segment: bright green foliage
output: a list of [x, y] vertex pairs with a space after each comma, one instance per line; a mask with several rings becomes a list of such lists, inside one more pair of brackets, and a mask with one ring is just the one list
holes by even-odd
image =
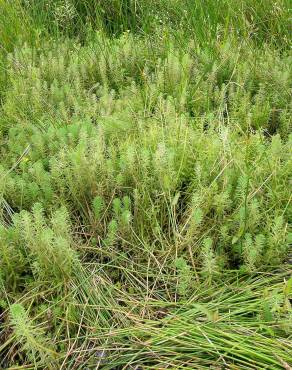
[[55, 357], [55, 353], [51, 347], [49, 340], [45, 337], [43, 329], [35, 325], [32, 320], [28, 317], [27, 313], [24, 308], [21, 304], [13, 304], [10, 308], [10, 319], [16, 340], [21, 346], [22, 351], [35, 363], [35, 366], [39, 365], [44, 364], [48, 364]]
[[[276, 293], [268, 285], [267, 297], [258, 287], [256, 277], [252, 282], [260, 309], [253, 304], [251, 290], [239, 292], [238, 279], [244, 283], [249, 277], [278, 272], [289, 258], [290, 247], [292, 148], [291, 123], [292, 57], [289, 42], [289, 3], [285, 0], [203, 0], [115, 1], [71, 0], [46, 1], [42, 0], [10, 1], [0, 0], [0, 318], [4, 330], [0, 337], [0, 367], [37, 366], [62, 368], [149, 368], [193, 368], [196, 359], [200, 367], [281, 368], [289, 359], [286, 350], [291, 318], [288, 293], [274, 281]], [[48, 336], [59, 354], [51, 365], [51, 352], [44, 349]], [[272, 358], [266, 349], [274, 345], [279, 357]], [[251, 333], [244, 348], [242, 333]], [[239, 311], [245, 296], [248, 301], [244, 311]], [[188, 332], [185, 340], [181, 334], [184, 326]], [[234, 280], [226, 284], [229, 273]], [[244, 317], [242, 325], [237, 315]], [[258, 342], [256, 351], [251, 345]], [[11, 306], [10, 316], [5, 311]]]
[[175, 264], [178, 274], [178, 293], [184, 297], [185, 297], [188, 292], [190, 291], [191, 287], [192, 279], [192, 273], [191, 268], [186, 262], [184, 258], [181, 257], [176, 259]]
[[[63, 208], [57, 210], [53, 213], [50, 224], [48, 224], [42, 208], [40, 204], [36, 203], [33, 207], [32, 213], [24, 211], [12, 217], [12, 225], [7, 228], [2, 227], [0, 232], [1, 238], [1, 252], [0, 250], [2, 272], [7, 288], [20, 288], [23, 280], [23, 274], [31, 274], [38, 280], [50, 285], [53, 284], [64, 283], [69, 279], [74, 268], [77, 263], [77, 256], [75, 251], [72, 247], [72, 240], [67, 211]], [[30, 280], [28, 275], [26, 279]]]

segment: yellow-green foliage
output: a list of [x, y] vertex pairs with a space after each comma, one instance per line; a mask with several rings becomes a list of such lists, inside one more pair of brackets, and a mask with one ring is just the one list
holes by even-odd
[[[282, 361], [267, 352], [259, 356], [248, 347], [242, 358], [238, 346], [242, 341], [233, 330], [224, 340], [231, 352], [222, 346], [211, 325], [224, 317], [222, 332], [229, 333], [229, 304], [234, 311], [230, 314], [238, 326], [238, 316], [244, 316], [244, 326], [239, 329], [240, 333], [252, 331], [258, 341], [267, 336], [267, 347], [275, 345], [284, 362], [289, 359], [276, 335], [286, 337], [290, 327], [289, 285], [285, 279], [272, 304], [261, 287], [255, 298], [265, 306], [256, 309], [247, 291], [246, 312], [237, 310], [228, 291], [223, 314], [218, 307], [217, 287], [231, 273], [230, 285], [238, 292], [241, 277], [278, 270], [288, 258], [290, 241], [292, 156], [291, 113], [292, 58], [288, 40], [288, 6], [285, 0], [271, 1], [179, 1], [100, 1], [60, 0], [51, 2], [30, 0], [10, 2], [0, 0], [0, 282], [0, 319], [3, 332], [0, 336], [0, 367], [57, 368], [138, 368], [134, 358], [141, 358], [142, 368], [188, 368], [187, 360], [194, 341], [200, 347], [193, 358], [200, 358], [200, 368], [220, 367], [267, 368]], [[196, 329], [190, 331], [190, 343], [177, 340], [177, 349], [189, 353], [159, 353], [160, 340], [172, 346], [181, 322], [191, 323], [193, 312], [201, 312], [198, 323], [207, 322], [206, 332], [218, 347], [203, 351], [199, 344], [207, 338]], [[211, 311], [204, 306], [210, 294], [214, 298]], [[165, 339], [161, 333], [158, 322], [170, 331]], [[180, 316], [185, 307], [189, 307], [188, 318]], [[166, 322], [171, 317], [178, 315], [182, 321]], [[126, 355], [119, 357], [122, 347]], [[113, 366], [105, 363], [109, 357]]]
[[[105, 48], [108, 59], [98, 52], [102, 35], [98, 34], [89, 46], [73, 45], [69, 42], [49, 48], [32, 58], [30, 47], [25, 47], [8, 56], [10, 85], [7, 90], [3, 107], [2, 125], [7, 153], [4, 163], [4, 171], [12, 167], [20, 159], [14, 171], [9, 172], [4, 181], [4, 197], [15, 211], [31, 210], [35, 202], [40, 202], [44, 208], [51, 211], [64, 204], [79, 221], [85, 224], [88, 231], [99, 236], [101, 245], [113, 239], [113, 234], [131, 243], [142, 237], [150, 244], [157, 238], [162, 242], [158, 250], [164, 251], [164, 242], [177, 245], [182, 253], [190, 246], [201, 243], [202, 236], [213, 237], [213, 247], [222, 267], [245, 265], [250, 269], [266, 264], [281, 262], [286, 250], [288, 192], [285, 190], [291, 169], [289, 129], [290, 87], [289, 59], [267, 49], [258, 52], [256, 65], [254, 61], [255, 51], [251, 52], [248, 48], [237, 52], [237, 60], [233, 59], [232, 45], [227, 44], [219, 50], [219, 56], [208, 58], [203, 51], [189, 52], [177, 50], [171, 45], [165, 57], [153, 58], [149, 64], [136, 49], [144, 46], [142, 42], [127, 34], [109, 43]], [[95, 211], [92, 203], [97, 196], [105, 204], [101, 220], [88, 225]], [[115, 199], [127, 198], [132, 206], [119, 215], [115, 210]], [[263, 249], [256, 247], [258, 238], [265, 238]], [[142, 252], [133, 250], [131, 256], [140, 260]], [[276, 222], [278, 236], [274, 239], [270, 236]], [[200, 222], [192, 219], [199, 212]], [[199, 257], [198, 249], [194, 248], [194, 257]], [[249, 248], [257, 248], [254, 255]], [[142, 49], [145, 55], [151, 51]]]

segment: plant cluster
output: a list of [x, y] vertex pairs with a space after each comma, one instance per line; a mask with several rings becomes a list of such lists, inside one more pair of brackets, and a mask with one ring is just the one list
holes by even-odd
[[291, 365], [291, 267], [286, 263], [290, 247], [292, 148], [291, 121], [292, 57], [288, 40], [289, 9], [286, 1], [225, 1], [188, 1], [99, 1], [60, 0], [52, 2], [30, 0], [13, 2], [0, 0], [0, 225], [0, 368], [106, 369], [217, 368], [251, 369], [260, 368], [281, 369]]

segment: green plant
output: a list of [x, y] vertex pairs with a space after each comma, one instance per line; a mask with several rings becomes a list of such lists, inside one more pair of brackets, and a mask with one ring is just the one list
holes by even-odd
[[291, 180], [291, 51], [289, 47], [289, 5], [287, 0], [206, 0], [202, 1], [162, 0], [100, 0], [12, 1], [0, 0], [0, 275], [0, 367], [55, 368], [179, 368], [282, 368], [290, 364], [291, 318], [289, 267], [291, 207], [289, 187]]
[[10, 320], [16, 340], [21, 346], [21, 349], [36, 366], [42, 364], [47, 364], [56, 357], [57, 354], [51, 346], [51, 343], [48, 338], [46, 338], [44, 334], [44, 330], [40, 327], [36, 326], [33, 322], [29, 317], [24, 307], [20, 304], [14, 304], [10, 306]]

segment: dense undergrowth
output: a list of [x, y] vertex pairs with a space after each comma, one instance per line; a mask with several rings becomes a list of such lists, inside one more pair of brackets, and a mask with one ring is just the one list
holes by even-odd
[[291, 299], [292, 285], [289, 255], [291, 209], [291, 112], [292, 58], [289, 40], [289, 1], [215, 1], [102, 1], [61, 0], [54, 2], [0, 0], [0, 201], [0, 326], [0, 369], [25, 369], [289, 369], [292, 364], [291, 330], [292, 326]]

